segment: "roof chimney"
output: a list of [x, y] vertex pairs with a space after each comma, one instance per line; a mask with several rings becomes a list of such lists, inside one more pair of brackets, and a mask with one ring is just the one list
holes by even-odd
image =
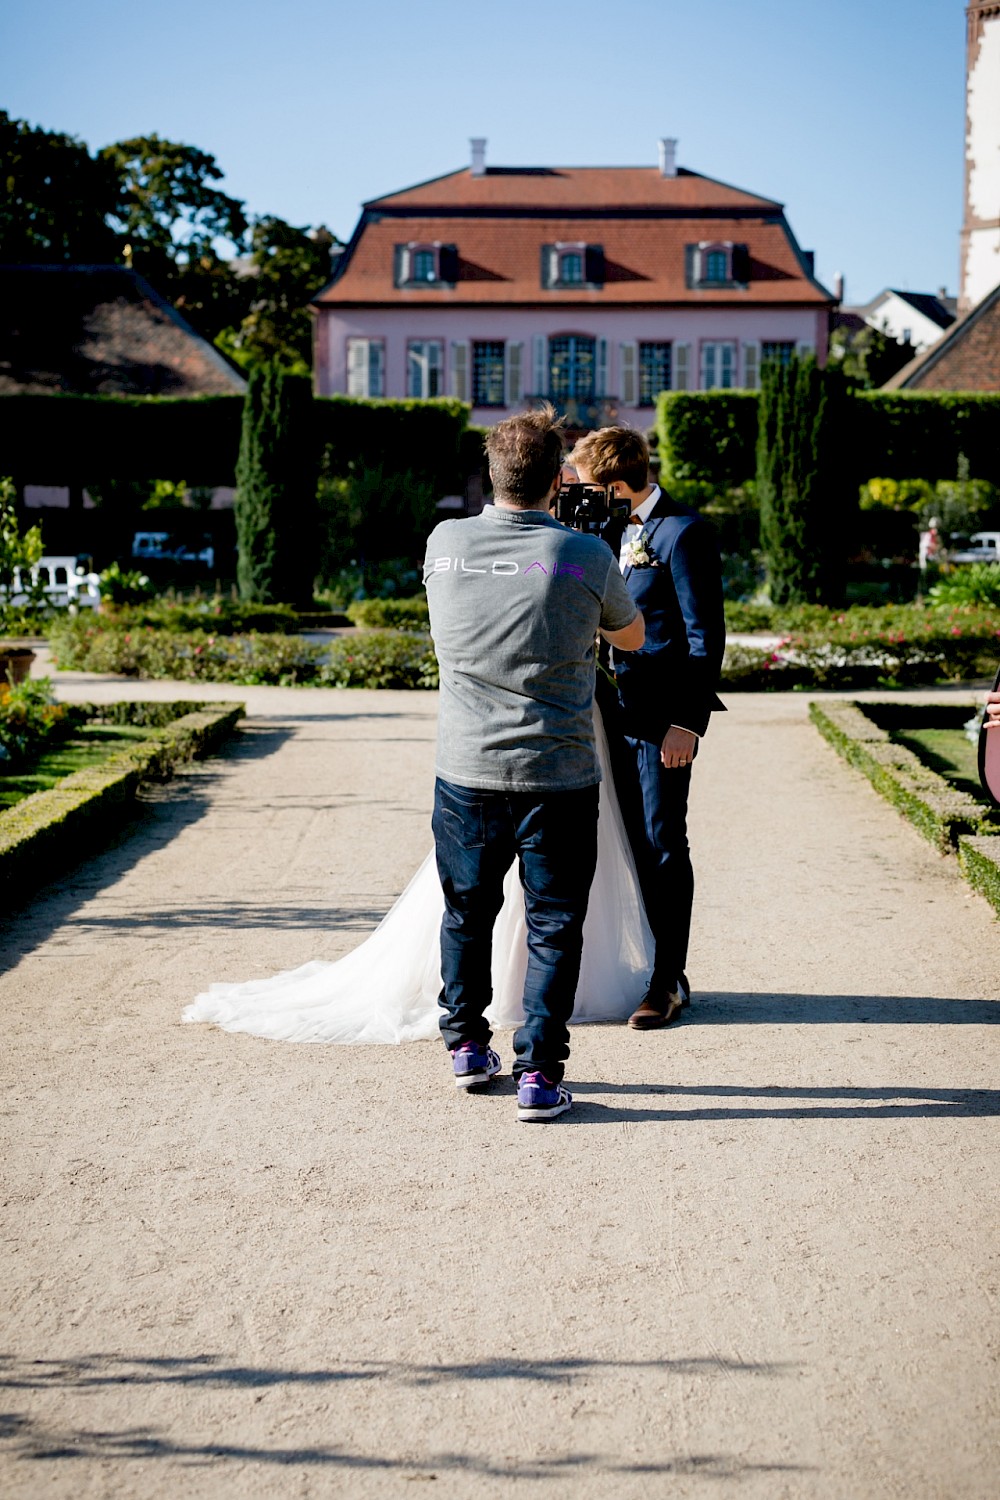
[[660, 138], [658, 143], [659, 149], [659, 172], [662, 177], [675, 177], [677, 173], [676, 157], [677, 143], [676, 138]]
[[833, 278], [833, 290], [835, 301], [843, 305], [845, 290], [845, 281], [843, 273], [837, 271]]
[[484, 176], [486, 171], [485, 160], [487, 138], [470, 138], [471, 156], [471, 175], [477, 177]]

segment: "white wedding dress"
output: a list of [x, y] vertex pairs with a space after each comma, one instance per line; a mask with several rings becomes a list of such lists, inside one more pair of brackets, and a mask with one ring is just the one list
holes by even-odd
[[[443, 897], [432, 850], [378, 927], [354, 950], [335, 962], [313, 961], [263, 980], [213, 984], [184, 1011], [183, 1019], [282, 1041], [395, 1044], [439, 1035], [439, 938]], [[638, 1006], [652, 968], [653, 941], [643, 909], [633, 860], [611, 779], [607, 743], [599, 713], [595, 709], [595, 731], [602, 774], [597, 865], [584, 929], [583, 956], [572, 1022], [624, 1019]], [[494, 927], [492, 965], [493, 999], [486, 1016], [493, 1026], [517, 1026], [523, 1020], [522, 999], [527, 953], [524, 901], [516, 860], [505, 878], [503, 906]]]

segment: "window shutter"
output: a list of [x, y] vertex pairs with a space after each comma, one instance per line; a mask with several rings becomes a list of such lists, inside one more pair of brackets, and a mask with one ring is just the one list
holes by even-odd
[[441, 282], [453, 285], [459, 280], [458, 265], [458, 252], [456, 244], [442, 244], [439, 250], [439, 278]]
[[394, 284], [401, 287], [410, 281], [412, 272], [412, 254], [411, 247], [407, 244], [399, 244], [394, 247]]
[[751, 282], [749, 248], [747, 244], [737, 243], [732, 246], [732, 279], [739, 284], [745, 286]]
[[463, 401], [470, 401], [469, 376], [469, 346], [468, 341], [456, 341], [451, 344], [451, 358], [452, 372], [451, 376], [452, 394], [456, 399]]
[[638, 405], [638, 379], [637, 360], [638, 350], [636, 342], [623, 342], [619, 347], [621, 398], [624, 406], [633, 407]]
[[695, 286], [699, 277], [698, 261], [699, 253], [697, 245], [687, 244], [685, 248], [685, 284], [689, 289]]
[[371, 339], [368, 343], [368, 395], [379, 398], [385, 396], [385, 353], [384, 344]]
[[603, 285], [604, 279], [604, 253], [602, 245], [586, 245], [585, 250], [585, 269], [584, 274], [586, 282], [593, 285]]
[[347, 395], [354, 397], [367, 397], [369, 393], [368, 385], [369, 379], [369, 341], [365, 339], [353, 338], [348, 340], [348, 368]]
[[675, 343], [673, 350], [674, 373], [673, 388], [679, 390], [688, 390], [692, 388], [690, 364], [691, 346], [686, 343]]
[[758, 390], [760, 385], [760, 344], [756, 342], [748, 342], [743, 344], [743, 387], [749, 390]]
[[533, 338], [533, 389], [531, 394], [540, 397], [546, 396], [548, 390], [547, 367], [547, 341], [545, 337], [536, 334]]
[[608, 354], [608, 341], [604, 338], [598, 338], [596, 342], [596, 365], [595, 394], [598, 399], [604, 398], [607, 394]]
[[796, 346], [796, 352], [799, 360], [805, 360], [815, 356], [815, 346], [813, 342], [809, 341], [799, 341]]
[[507, 343], [506, 352], [506, 403], [508, 407], [518, 406], [522, 400], [523, 390], [523, 375], [522, 371], [523, 349], [523, 344], [519, 342]]
[[558, 279], [558, 252], [555, 246], [551, 244], [543, 244], [541, 248], [541, 258], [540, 279], [542, 288], [547, 289], [552, 287]]

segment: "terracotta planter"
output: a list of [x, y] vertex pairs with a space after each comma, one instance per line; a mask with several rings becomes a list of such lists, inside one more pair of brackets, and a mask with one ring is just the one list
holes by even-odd
[[0, 643], [0, 684], [5, 684], [11, 681], [16, 685], [26, 680], [29, 675], [31, 666], [36, 654], [31, 648], [9, 647]]

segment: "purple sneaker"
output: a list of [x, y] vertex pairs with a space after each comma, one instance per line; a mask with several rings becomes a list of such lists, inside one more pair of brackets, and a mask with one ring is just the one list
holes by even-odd
[[540, 1071], [531, 1071], [521, 1075], [518, 1080], [518, 1119], [522, 1121], [548, 1121], [569, 1110], [572, 1105], [572, 1096], [563, 1085], [551, 1083]]
[[500, 1072], [502, 1065], [497, 1053], [484, 1045], [468, 1042], [462, 1044], [452, 1052], [453, 1068], [457, 1087], [467, 1089], [483, 1085]]

